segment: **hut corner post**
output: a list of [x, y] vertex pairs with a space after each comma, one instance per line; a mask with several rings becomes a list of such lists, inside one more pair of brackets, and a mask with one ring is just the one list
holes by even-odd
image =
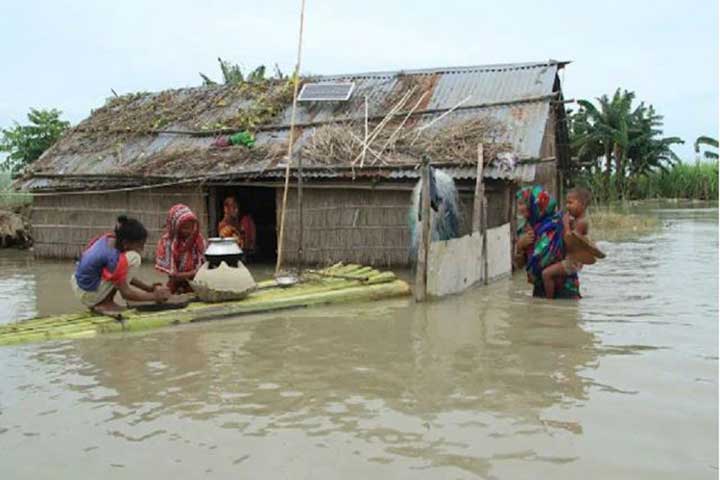
[[304, 267], [304, 242], [303, 201], [303, 176], [302, 153], [298, 153], [298, 160], [297, 196], [298, 220], [298, 225], [299, 229], [298, 234], [298, 274], [301, 274]]
[[427, 265], [430, 242], [430, 229], [431, 225], [430, 218], [430, 165], [428, 160], [424, 159], [421, 168], [421, 203], [420, 207], [421, 211], [421, 236], [418, 247], [418, 254], [416, 264], [415, 292], [415, 301], [420, 302], [426, 301], [427, 296]]
[[482, 143], [478, 143], [478, 158], [473, 208], [473, 233], [482, 233], [482, 257], [483, 265], [482, 276], [484, 285], [488, 285], [488, 269], [487, 246], [487, 200], [485, 196], [485, 191], [483, 175], [484, 165], [484, 147]]

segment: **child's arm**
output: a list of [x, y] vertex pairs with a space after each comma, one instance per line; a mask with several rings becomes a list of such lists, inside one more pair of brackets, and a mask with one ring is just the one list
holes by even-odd
[[157, 284], [149, 285], [145, 283], [139, 279], [135, 278], [133, 278], [130, 283], [130, 285], [140, 289], [146, 292], [152, 293], [156, 287], [160, 285], [161, 284]]
[[585, 216], [580, 217], [575, 219], [573, 228], [571, 228], [570, 221], [570, 217], [569, 213], [565, 213], [562, 220], [563, 222], [563, 229], [565, 240], [567, 240], [567, 238], [570, 234], [575, 233], [584, 236], [588, 234], [589, 229], [589, 225]]
[[586, 218], [584, 216], [576, 220], [575, 225], [575, 232], [586, 237], [589, 231], [589, 223], [588, 223]]
[[568, 240], [573, 231], [570, 224], [570, 214], [566, 212], [567, 213], [564, 213], [562, 218], [563, 226], [563, 238], [565, 242], [568, 242]]

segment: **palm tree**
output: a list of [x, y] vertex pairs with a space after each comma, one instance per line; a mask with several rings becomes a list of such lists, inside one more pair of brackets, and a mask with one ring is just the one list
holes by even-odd
[[[700, 150], [700, 146], [703, 145], [718, 149], [718, 140], [714, 138], [707, 136], [700, 136], [695, 140], [694, 147], [695, 151], [699, 156]], [[718, 159], [718, 153], [716, 152], [706, 150], [704, 153], [704, 157], [708, 159]]]

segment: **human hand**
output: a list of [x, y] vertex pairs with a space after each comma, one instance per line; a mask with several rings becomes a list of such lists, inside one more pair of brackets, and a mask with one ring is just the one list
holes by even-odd
[[521, 250], [526, 248], [533, 244], [535, 239], [535, 235], [533, 231], [531, 230], [524, 233], [526, 234], [521, 235], [518, 241], [518, 246]]
[[169, 288], [163, 286], [159, 286], [153, 289], [153, 294], [154, 298], [157, 303], [164, 303], [170, 298], [171, 294]]

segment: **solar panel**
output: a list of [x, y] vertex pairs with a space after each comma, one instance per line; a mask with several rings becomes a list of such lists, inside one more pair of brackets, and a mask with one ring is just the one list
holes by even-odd
[[351, 95], [355, 85], [353, 82], [345, 82], [341, 83], [308, 83], [304, 84], [301, 91], [298, 96], [298, 101], [347, 101]]

